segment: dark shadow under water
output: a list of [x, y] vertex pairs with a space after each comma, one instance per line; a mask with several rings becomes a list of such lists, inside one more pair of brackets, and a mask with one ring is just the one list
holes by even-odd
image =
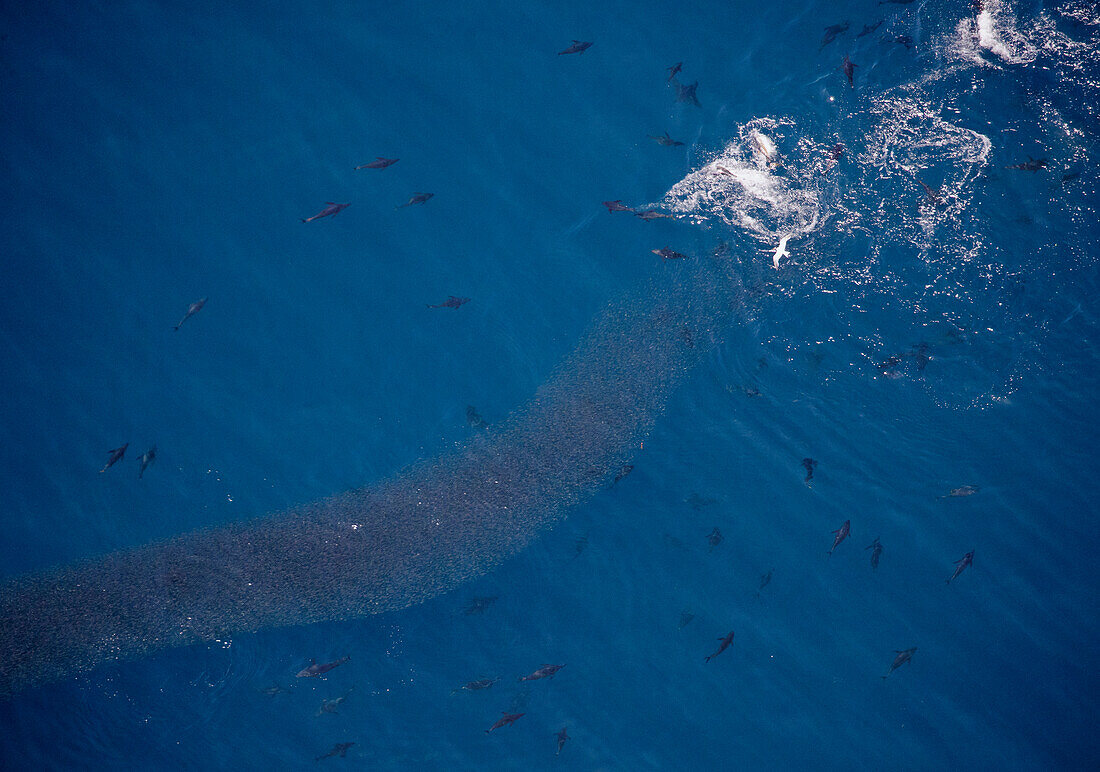
[[733, 258], [721, 251], [715, 256], [660, 263], [642, 288], [609, 305], [577, 347], [523, 409], [458, 452], [418, 466], [392, 480], [248, 522], [188, 534], [17, 580], [3, 589], [0, 606], [0, 696], [10, 696], [23, 688], [81, 673], [106, 662], [131, 659], [153, 651], [264, 628], [357, 617], [417, 604], [490, 570], [523, 548], [567, 508], [602, 487], [631, 455], [641, 434], [649, 429], [684, 373], [716, 341], [723, 322], [739, 307], [741, 296]]

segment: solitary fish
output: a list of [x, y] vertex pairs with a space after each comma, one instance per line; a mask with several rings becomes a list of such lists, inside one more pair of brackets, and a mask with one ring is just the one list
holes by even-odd
[[691, 622], [695, 618], [695, 614], [693, 612], [686, 610], [681, 612], [679, 624], [679, 628], [681, 629]]
[[1048, 159], [1044, 158], [1034, 159], [1028, 156], [1028, 161], [1012, 165], [1006, 166], [1006, 169], [1031, 171], [1036, 172], [1041, 169], [1045, 169], [1048, 163]]
[[567, 727], [563, 727], [559, 732], [555, 734], [558, 741], [556, 755], [559, 755], [564, 745], [569, 738], [566, 731]]
[[186, 313], [174, 328], [176, 331], [190, 318], [201, 310], [207, 301], [206, 296], [190, 304]]
[[310, 660], [310, 665], [297, 673], [296, 677], [300, 678], [305, 677], [319, 677], [350, 660], [350, 656], [346, 656], [338, 660], [327, 663], [319, 664], [313, 659]]
[[846, 520], [844, 524], [840, 528], [833, 532], [835, 537], [834, 542], [828, 553], [830, 556], [836, 548], [843, 540], [847, 538], [850, 532], [850, 520]]
[[853, 64], [846, 53], [842, 65], [844, 73], [848, 80], [850, 87], [854, 88], [854, 70], [858, 65]]
[[395, 209], [402, 208], [418, 204], [423, 204], [433, 197], [434, 193], [421, 193], [417, 192], [404, 204], [395, 206]]
[[765, 574], [761, 576], [757, 592], [755, 593], [755, 597], [759, 598], [763, 589], [770, 583], [775, 568], [771, 569]]
[[786, 234], [780, 238], [779, 244], [776, 247], [772, 257], [772, 263], [775, 270], [779, 270], [779, 264], [782, 257], [790, 257], [790, 253], [787, 249], [787, 243], [793, 234]]
[[581, 54], [589, 48], [594, 42], [588, 42], [573, 40], [571, 45], [564, 50], [558, 52], [558, 55], [575, 54], [573, 53]]
[[719, 639], [721, 642], [717, 651], [705, 658], [705, 662], [709, 662], [712, 658], [717, 656], [723, 652], [732, 644], [734, 637], [734, 631], [732, 631], [727, 635]]
[[873, 543], [864, 549], [872, 549], [870, 560], [873, 570], [877, 570], [882, 552], [883, 552], [883, 548], [877, 536]]
[[863, 30], [855, 36], [859, 38], [869, 34], [873, 32], [880, 26], [884, 23], [884, 19], [880, 19], [876, 24], [872, 25], [864, 25]]
[[802, 459], [801, 466], [807, 471], [804, 480], [808, 485], [813, 479], [814, 470], [818, 464], [816, 460], [807, 457], [807, 458]]
[[371, 169], [383, 169], [395, 163], [401, 159], [391, 159], [380, 157], [376, 157], [376, 160], [371, 162], [354, 167], [354, 170]]
[[477, 411], [475, 407], [471, 405], [467, 405], [466, 410], [466, 418], [468, 425], [472, 428], [478, 429], [486, 427], [487, 423]]
[[625, 464], [620, 469], [615, 476], [612, 483], [614, 485], [627, 476], [633, 471], [635, 465], [629, 464]]
[[962, 573], [967, 567], [972, 565], [972, 561], [974, 553], [975, 552], [971, 551], [963, 555], [965, 556], [956, 562], [956, 567], [951, 577], [946, 580], [948, 584]]
[[672, 140], [667, 131], [662, 136], [646, 135], [651, 139], [663, 146], [682, 146], [684, 143], [680, 141]]
[[896, 656], [891, 665], [887, 674], [882, 676], [884, 680], [898, 668], [911, 660], [912, 656], [918, 648], [914, 647], [913, 648], [902, 651], [895, 650]]
[[492, 679], [481, 679], [469, 682], [458, 688], [452, 690], [451, 695], [455, 694], [461, 691], [476, 691], [491, 688], [500, 678], [494, 678]]
[[428, 308], [458, 308], [466, 303], [470, 302], [471, 298], [453, 296], [452, 294], [446, 301], [439, 304], [426, 304]]
[[498, 598], [498, 596], [489, 596], [485, 597], [475, 597], [468, 606], [464, 609], [463, 614], [468, 615], [481, 614], [493, 604]]
[[980, 491], [980, 487], [973, 485], [963, 485], [949, 490], [947, 494], [938, 498], [948, 498], [967, 497], [975, 494]]
[[337, 709], [346, 699], [351, 692], [349, 689], [346, 693], [339, 697], [329, 700], [323, 700], [318, 712], [316, 715], [320, 716], [324, 714], [337, 714]]
[[489, 729], [485, 730], [487, 734], [499, 728], [509, 725], [513, 723], [526, 713], [508, 713], [504, 712], [501, 719], [497, 720]]
[[693, 492], [683, 500], [695, 510], [699, 510], [706, 506], [707, 506], [717, 503], [717, 500], [713, 498], [701, 496], [700, 494]]
[[318, 213], [310, 217], [300, 220], [305, 223], [336, 214], [348, 207], [351, 203], [345, 203], [325, 202], [327, 206]]
[[585, 551], [588, 545], [588, 535], [586, 534], [577, 538], [575, 542], [575, 550], [571, 559], [576, 559]]
[[913, 39], [908, 35], [899, 35], [894, 38], [894, 42], [902, 45], [908, 50], [912, 50], [913, 46]]
[[658, 255], [664, 259], [686, 259], [685, 255], [677, 252], [666, 246], [660, 249], [651, 250], [652, 253]]
[[827, 45], [835, 40], [837, 36], [845, 32], [849, 29], [850, 24], [848, 20], [839, 24], [831, 25], [825, 28], [825, 34], [823, 37], [819, 51]]
[[608, 209], [609, 213], [620, 212], [633, 212], [634, 210], [630, 207], [623, 205], [620, 200], [616, 200], [612, 201], [605, 201], [601, 203]]
[[154, 445], [140, 457], [139, 479], [141, 479], [147, 468], [155, 461], [157, 449], [155, 445]]
[[701, 107], [696, 95], [696, 91], [698, 84], [697, 81], [687, 86], [677, 83], [677, 102], [681, 102], [690, 103], [698, 107]]
[[718, 546], [723, 540], [723, 535], [718, 527], [714, 527], [711, 533], [708, 535], [707, 540], [711, 550]]
[[678, 62], [672, 66], [668, 67], [669, 74], [666, 83], [670, 82], [674, 79], [676, 75], [682, 71], [682, 66], [683, 62]]
[[561, 669], [566, 666], [563, 664], [559, 665], [545, 664], [529, 675], [517, 679], [522, 682], [527, 681], [539, 680], [545, 678], [552, 677]]
[[647, 221], [650, 220], [663, 218], [672, 219], [672, 215], [661, 213], [654, 209], [651, 209], [640, 212], [635, 212], [635, 215]]
[[129, 443], [127, 443], [120, 447], [109, 451], [109, 459], [103, 468], [99, 470], [101, 474], [123, 458]]
[[938, 191], [935, 190], [920, 179], [914, 175], [913, 179], [917, 181], [924, 191], [927, 200], [935, 206], [938, 207], [944, 205], [944, 200]]
[[338, 756], [341, 758], [345, 758], [348, 749], [356, 743], [352, 742], [348, 742], [346, 743], [338, 743], [327, 753], [316, 758], [315, 761], [319, 761], [331, 757]]
[[261, 690], [261, 693], [266, 696], [273, 697], [288, 690], [276, 683], [275, 685], [267, 687]]

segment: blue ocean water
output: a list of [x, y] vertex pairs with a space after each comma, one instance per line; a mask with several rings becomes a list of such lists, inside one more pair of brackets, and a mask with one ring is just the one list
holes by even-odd
[[[923, 1], [880, 5], [865, 3], [366, 4], [62, 3], [5, 8], [0, 23], [4, 300], [1, 304], [3, 579], [264, 515], [392, 477], [480, 438], [465, 416], [469, 404], [493, 427], [524, 406], [614, 300], [680, 274], [650, 251], [667, 245], [697, 261], [724, 254], [745, 287], [729, 316], [692, 339], [701, 359], [636, 446], [629, 476], [593, 492], [502, 566], [416, 606], [358, 619], [235, 634], [65, 676], [0, 700], [2, 769], [181, 769], [346, 766], [392, 769], [943, 769], [1092, 769], [1097, 765], [1098, 644], [1094, 453], [1099, 357], [1097, 169], [1100, 21], [1094, 2]], [[678, 100], [665, 68], [682, 60], [679, 84], [698, 83], [699, 106]], [[293, 677], [307, 662], [351, 658], [323, 680]], [[615, 200], [674, 216], [649, 222], [600, 206]], [[284, 558], [320, 574], [337, 570], [305, 551]], [[517, 681], [546, 662], [567, 665], [550, 680]], [[351, 202], [340, 214], [302, 225], [328, 201]], [[128, 442], [126, 459], [100, 475], [108, 450]], [[387, 170], [352, 170], [377, 155], [401, 159]], [[883, 680], [897, 651], [915, 647], [913, 659]], [[848, 520], [852, 535], [828, 557], [833, 531]], [[138, 456], [155, 444], [158, 460], [138, 479]], [[514, 725], [484, 733], [504, 711], [525, 714]], [[472, 298], [459, 309], [426, 309], [452, 295]], [[594, 42], [583, 55], [556, 55], [575, 39]], [[477, 678], [500, 678], [486, 690], [452, 693]], [[948, 585], [956, 561], [973, 550], [974, 564]], [[770, 257], [784, 235], [790, 252], [774, 271]], [[866, 548], [877, 536], [885, 548], [877, 571]], [[426, 204], [395, 209], [416, 192], [435, 193]], [[322, 701], [346, 695], [336, 714], [318, 714]], [[847, 54], [857, 66], [850, 88], [840, 65]], [[481, 613], [464, 613], [475, 598], [496, 598]], [[346, 758], [313, 759], [349, 741]], [[683, 146], [663, 147], [648, 137], [666, 132]], [[760, 150], [761, 134], [778, 148], [771, 163]], [[210, 300], [174, 332], [191, 302]], [[705, 663], [731, 629], [733, 646]], [[851, 24], [826, 44], [824, 27]], [[1037, 171], [1006, 168], [1044, 158]], [[817, 460], [810, 485], [801, 460]]]

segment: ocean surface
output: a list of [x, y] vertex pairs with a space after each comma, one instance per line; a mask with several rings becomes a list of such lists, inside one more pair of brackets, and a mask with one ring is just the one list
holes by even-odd
[[[804, 2], [164, 3], [137, 1], [5, 5], [0, 15], [2, 261], [0, 447], [0, 603], [47, 571], [197, 531], [206, 533], [417, 473], [532, 419], [548, 383], [582, 365], [599, 372], [549, 424], [547, 444], [499, 445], [499, 464], [536, 465], [561, 457], [556, 433], [611, 449], [590, 482], [564, 490], [546, 483], [525, 502], [539, 516], [506, 521], [526, 548], [495, 553], [461, 517], [443, 521], [461, 550], [423, 553], [431, 564], [463, 559], [478, 568], [432, 589], [413, 571], [394, 580], [424, 602], [308, 624], [204, 632], [202, 644], [170, 648], [149, 630], [147, 653], [49, 673], [0, 698], [0, 769], [28, 769], [761, 769], [1096, 769], [1100, 764], [1100, 642], [1096, 438], [1100, 423], [1100, 174], [1100, 11], [1093, 1]], [[283, 546], [277, 561], [318, 581], [342, 568], [306, 544]], [[671, 322], [682, 299], [707, 296], [722, 306], [702, 323]], [[22, 607], [64, 646], [82, 623]], [[632, 340], [631, 356], [597, 357], [579, 341]], [[603, 404], [648, 405], [633, 423], [599, 420]], [[96, 590], [119, 608], [144, 590], [119, 580]], [[689, 365], [665, 374], [669, 340], [691, 350]], [[321, 678], [295, 678], [308, 663], [350, 659]], [[545, 664], [565, 664], [552, 678], [519, 681]], [[127, 444], [125, 458], [101, 473], [110, 449]], [[0, 620], [0, 640], [21, 635], [11, 616]], [[385, 169], [355, 169], [379, 156], [401, 160]], [[303, 225], [329, 202], [351, 206]], [[605, 200], [662, 218], [607, 211]], [[584, 53], [558, 55], [575, 40], [593, 43]], [[504, 712], [523, 716], [487, 734]], [[173, 330], [197, 299], [207, 304]]]

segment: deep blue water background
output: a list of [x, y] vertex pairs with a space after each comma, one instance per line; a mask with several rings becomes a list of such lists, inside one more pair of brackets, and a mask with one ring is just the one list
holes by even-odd
[[[668, 244], [700, 253], [724, 238], [747, 255], [760, 247], [727, 231], [606, 214], [599, 201], [654, 202], [757, 115], [789, 116], [855, 143], [869, 129], [850, 117], [889, 89], [945, 64], [932, 38], [968, 14], [966, 4], [746, 3], [187, 4], [133, 2], [5, 6], [0, 40], [3, 299], [0, 305], [2, 576], [7, 578], [196, 529], [261, 515], [382, 479], [469, 439], [465, 405], [498, 422], [531, 396], [606, 304], [655, 270], [650, 249]], [[947, 313], [915, 289], [912, 253], [887, 241], [869, 274], [859, 266], [876, 234], [827, 223], [785, 271], [757, 276], [765, 292], [682, 386], [636, 457], [634, 474], [596, 495], [503, 568], [420, 606], [363, 620], [267, 631], [149, 657], [27, 692], [0, 706], [0, 768], [307, 768], [336, 742], [356, 742], [340, 765], [385, 769], [1092, 768], [1100, 761], [1096, 536], [1097, 248], [1095, 68], [1068, 84], [1042, 55], [1031, 63], [974, 68], [974, 96], [954, 118], [991, 138], [993, 151], [970, 208], [990, 268], [964, 275], [949, 313], [972, 334], [959, 346], [935, 342], [926, 371], [891, 380], [869, 365], [937, 333]], [[917, 40], [915, 52], [851, 34], [878, 17]], [[854, 174], [840, 182], [847, 208], [915, 207], [858, 187]], [[683, 59], [685, 82], [698, 79], [701, 108], [675, 103], [663, 68]], [[351, 654], [326, 682], [291, 683], [298, 668]], [[514, 680], [545, 662], [569, 663], [555, 679], [522, 685]], [[1002, 169], [1031, 155], [1057, 159], [1036, 176]], [[821, 27], [846, 19], [852, 31], [819, 54]], [[336, 217], [302, 225], [327, 200], [352, 202]], [[915, 647], [914, 661], [882, 682], [895, 650]], [[450, 696], [466, 680], [502, 677], [489, 691]], [[835, 68], [846, 51], [859, 65], [854, 92]], [[99, 476], [108, 449], [130, 441], [126, 461]], [[853, 536], [827, 559], [832, 530], [849, 518]], [[504, 709], [527, 713], [515, 726], [483, 734]], [[339, 715], [315, 716], [321, 701], [351, 690]], [[452, 293], [474, 299], [459, 311], [424, 309]], [[155, 442], [159, 461], [138, 481], [136, 457]], [[351, 171], [378, 154], [402, 159], [385, 171]], [[952, 563], [973, 548], [975, 565], [948, 587]], [[584, 56], [554, 56], [574, 38], [597, 41]], [[877, 573], [862, 548], [878, 535], [886, 548]], [[1095, 41], [1096, 27], [1059, 21], [1066, 35]], [[735, 645], [709, 664], [702, 659], [731, 628]], [[1059, 8], [1024, 2], [1018, 26]], [[483, 615], [461, 613], [475, 596], [499, 596]], [[173, 333], [189, 303], [206, 295], [208, 306]], [[394, 210], [416, 190], [436, 193], [427, 205]], [[819, 460], [813, 488], [802, 484], [801, 457]], [[970, 499], [937, 498], [963, 483], [982, 486]], [[686, 146], [666, 149], [645, 138], [667, 130]], [[553, 733], [565, 725], [572, 739], [557, 758]], [[697, 511], [683, 500], [693, 492], [717, 501]], [[717, 525], [726, 539], [711, 551], [705, 537]], [[754, 598], [760, 575], [774, 568], [773, 582]], [[1057, 139], [1051, 110], [1073, 131]], [[258, 691], [278, 682], [290, 690], [269, 698]]]

